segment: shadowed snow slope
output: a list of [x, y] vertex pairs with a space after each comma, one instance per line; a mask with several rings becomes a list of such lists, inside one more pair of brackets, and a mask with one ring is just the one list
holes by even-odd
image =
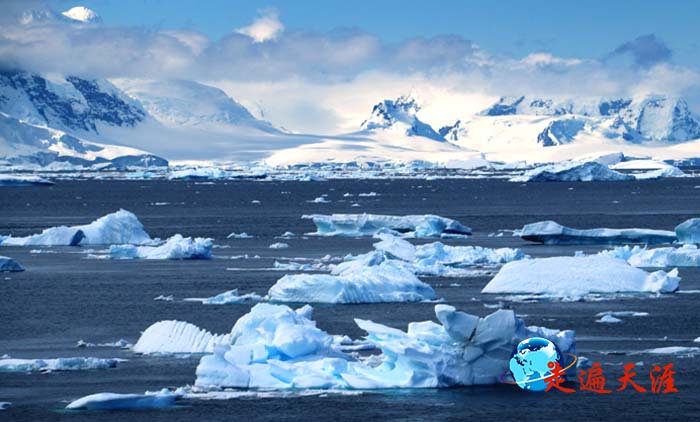
[[557, 257], [515, 261], [504, 265], [496, 276], [482, 289], [482, 293], [515, 293], [532, 294], [558, 298], [579, 298], [590, 293], [645, 292], [671, 293], [678, 289], [680, 279], [676, 269], [668, 273], [661, 271], [650, 273], [631, 266], [623, 260], [600, 256], [587, 256], [585, 257]]
[[334, 348], [333, 337], [317, 328], [311, 318], [312, 309], [308, 305], [295, 311], [283, 305], [258, 304], [236, 322], [231, 333], [231, 344], [216, 347], [213, 354], [204, 356], [197, 368], [196, 386], [204, 388], [218, 388], [222, 387], [280, 389], [308, 388], [325, 389], [429, 388], [498, 383], [508, 368], [508, 361], [515, 345], [524, 338], [538, 336], [549, 338], [565, 353], [575, 353], [575, 332], [550, 330], [539, 327], [528, 327], [510, 310], [500, 310], [484, 318], [457, 311], [452, 306], [438, 305], [434, 309], [439, 323], [428, 321], [409, 324], [407, 332], [369, 321], [356, 319], [357, 325], [368, 333], [367, 340], [381, 349], [383, 353], [365, 362]]
[[63, 226], [46, 229], [39, 234], [23, 237], [0, 236], [0, 246], [27, 246], [31, 245], [54, 246], [102, 245], [115, 244], [143, 244], [153, 241], [143, 229], [143, 225], [133, 213], [123, 210], [106, 215], [86, 225], [68, 227]]

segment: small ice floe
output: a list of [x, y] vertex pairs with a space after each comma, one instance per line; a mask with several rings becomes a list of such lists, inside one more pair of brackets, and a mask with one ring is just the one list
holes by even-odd
[[313, 200], [306, 202], [315, 203], [328, 203], [332, 202], [326, 197], [328, 196], [324, 194], [324, 195], [318, 197]]
[[610, 169], [609, 167], [596, 161], [568, 161], [559, 163], [545, 165], [528, 170], [522, 175], [513, 177], [509, 180], [512, 182], [577, 182], [600, 181], [615, 181], [636, 180], [633, 175], [624, 174]]
[[365, 193], [360, 193], [359, 192], [358, 197], [375, 197], [379, 196], [379, 194], [375, 192], [371, 191], [373, 192]]
[[695, 244], [687, 244], [680, 247], [666, 247], [650, 249], [644, 248], [637, 246], [632, 247], [628, 246], [617, 247], [611, 250], [602, 251], [597, 255], [617, 258], [625, 260], [632, 266], [646, 268], [685, 267], [700, 267], [700, 250]]
[[25, 270], [24, 267], [17, 262], [13, 259], [5, 256], [0, 256], [0, 272], [20, 272]]
[[114, 213], [104, 216], [86, 225], [68, 227], [63, 226], [46, 229], [39, 234], [23, 237], [0, 236], [0, 246], [32, 246], [36, 245], [47, 246], [71, 246], [123, 244], [143, 245], [153, 242], [149, 235], [144, 231], [143, 226], [135, 215], [125, 210], [120, 210]]
[[362, 206], [358, 203], [353, 203], [352, 202], [351, 207], [359, 207]]
[[0, 187], [21, 186], [44, 186], [53, 185], [54, 183], [47, 179], [38, 176], [28, 175], [20, 175], [4, 174], [0, 174]]
[[202, 357], [196, 371], [195, 388], [207, 391], [229, 388], [280, 390], [318, 389], [329, 390], [357, 390], [399, 388], [428, 388], [494, 384], [501, 382], [501, 376], [507, 372], [513, 348], [523, 339], [535, 336], [550, 339], [564, 354], [575, 352], [575, 332], [529, 327], [510, 310], [500, 310], [483, 318], [461, 312], [448, 305], [436, 305], [435, 310], [438, 323], [431, 321], [410, 323], [405, 331], [366, 320], [356, 319], [356, 324], [367, 333], [366, 341], [381, 350], [382, 354], [360, 359], [341, 350], [337, 337], [320, 330], [312, 319], [313, 308], [307, 305], [296, 310], [286, 306], [263, 303], [256, 305], [233, 326], [230, 342], [216, 346], [213, 353]]
[[622, 260], [598, 256], [587, 256], [583, 257], [554, 257], [515, 261], [505, 264], [494, 278], [482, 289], [482, 293], [501, 293], [537, 295], [543, 298], [566, 299], [583, 299], [587, 294], [636, 293], [648, 292], [653, 293], [671, 293], [678, 290], [680, 278], [676, 269], [669, 272], [659, 271], [651, 273], [631, 266]]
[[174, 296], [172, 295], [160, 295], [158, 296], [153, 298], [154, 301], [165, 301], [170, 302], [174, 300]]
[[168, 354], [211, 353], [216, 344], [230, 343], [230, 335], [217, 334], [213, 334], [192, 324], [183, 321], [167, 320], [163, 320], [155, 323], [147, 328], [141, 335], [139, 339], [134, 345], [132, 349], [134, 352], [144, 354]]
[[328, 266], [322, 262], [308, 263], [303, 263], [291, 261], [287, 262], [281, 262], [275, 261], [273, 264], [273, 269], [281, 271], [307, 272], [326, 271], [328, 270]]
[[242, 304], [258, 302], [262, 300], [261, 296], [254, 293], [250, 293], [239, 295], [238, 289], [232, 289], [234, 290], [227, 291], [212, 297], [204, 298], [186, 298], [185, 301], [191, 301], [200, 302], [204, 304], [214, 305], [235, 304]]
[[0, 372], [40, 372], [63, 371], [69, 371], [99, 369], [106, 369], [116, 367], [120, 359], [110, 359], [91, 357], [70, 357], [68, 358], [38, 359], [28, 359], [4, 358], [0, 359]]
[[247, 239], [255, 237], [244, 232], [238, 233], [232, 232], [227, 237], [227, 239], [232, 239], [230, 238], [239, 239]]
[[599, 319], [594, 322], [603, 323], [621, 323], [622, 321], [623, 320], [617, 318], [614, 316], [609, 314], [605, 314]]
[[304, 274], [286, 275], [277, 281], [268, 291], [268, 297], [270, 301], [281, 302], [322, 303], [372, 303], [395, 302], [416, 302], [436, 299], [434, 290], [428, 285], [419, 280], [412, 272], [387, 262], [376, 266], [362, 267], [352, 271], [343, 272], [337, 275], [315, 274]]
[[700, 343], [700, 337], [698, 337], [694, 339], [694, 342], [699, 343]]
[[143, 409], [156, 409], [173, 407], [179, 399], [183, 397], [184, 393], [184, 389], [179, 389], [174, 392], [164, 389], [159, 392], [148, 392], [141, 394], [97, 393], [80, 398], [67, 405], [65, 409], [78, 410], [120, 410]]
[[11, 407], [12, 403], [10, 402], [0, 402], [0, 410], [5, 410]]
[[184, 237], [180, 234], [176, 234], [168, 239], [165, 243], [159, 246], [112, 245], [109, 250], [109, 255], [111, 259], [136, 259], [159, 260], [209, 259], [212, 258], [212, 249], [213, 243], [211, 239], [205, 238], [198, 238]]
[[261, 201], [259, 200], [253, 200], [252, 199], [251, 204], [261, 204]]
[[338, 236], [351, 237], [372, 236], [380, 232], [387, 232], [405, 237], [425, 238], [447, 236], [466, 236], [471, 235], [471, 229], [454, 220], [434, 215], [418, 215], [396, 216], [369, 214], [334, 214], [330, 215], [314, 214], [301, 216], [305, 219], [311, 219], [317, 227], [317, 231], [309, 234], [321, 236]]
[[546, 244], [625, 244], [629, 243], [652, 244], [670, 244], [676, 240], [676, 233], [669, 231], [633, 228], [627, 229], [618, 229], [600, 228], [580, 230], [563, 226], [553, 221], [542, 221], [526, 225], [514, 234], [526, 240]]
[[269, 244], [269, 249], [285, 249], [289, 248], [289, 245], [286, 243], [281, 242], [277, 242], [270, 245]]
[[675, 227], [675, 232], [679, 242], [684, 243], [700, 243], [700, 218], [694, 218], [687, 220]]
[[655, 348], [629, 353], [633, 355], [638, 354], [667, 355], [673, 355], [679, 357], [694, 357], [700, 355], [700, 347], [671, 346], [666, 347]]
[[293, 232], [287, 231], [281, 235], [276, 238], [286, 239], [290, 239], [294, 237], [295, 235]]
[[77, 342], [76, 347], [80, 348], [105, 347], [109, 348], [113, 347], [114, 348], [127, 349], [133, 346], [131, 343], [124, 339], [120, 339], [114, 342], [108, 343], [94, 343], [86, 342], [82, 339]]

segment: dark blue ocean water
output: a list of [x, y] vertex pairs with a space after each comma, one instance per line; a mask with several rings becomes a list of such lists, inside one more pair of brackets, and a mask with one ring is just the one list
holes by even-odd
[[[327, 254], [338, 256], [369, 251], [374, 239], [300, 238], [285, 240], [290, 249], [267, 249], [285, 230], [300, 234], [314, 230], [312, 222], [299, 218], [305, 213], [364, 212], [401, 215], [432, 213], [457, 219], [475, 230], [471, 239], [444, 241], [451, 244], [519, 247], [532, 256], [572, 255], [577, 249], [592, 252], [601, 248], [533, 245], [511, 236], [488, 237], [499, 229], [516, 229], [529, 222], [550, 219], [575, 227], [640, 227], [670, 229], [687, 218], [700, 216], [700, 182], [693, 178], [642, 182], [517, 184], [499, 180], [396, 180], [301, 182], [218, 182], [211, 184], [157, 181], [59, 181], [52, 187], [0, 188], [0, 234], [27, 235], [52, 226], [82, 224], [122, 207], [137, 214], [151, 236], [165, 238], [175, 233], [215, 238], [215, 244], [229, 247], [214, 250], [217, 258], [210, 261], [115, 261], [87, 259], [82, 248], [51, 248], [52, 253], [30, 253], [31, 248], [1, 247], [0, 254], [16, 258], [28, 271], [0, 275], [0, 353], [19, 358], [43, 358], [88, 355], [129, 359], [113, 370], [0, 375], [0, 401], [12, 401], [13, 407], [0, 413], [0, 420], [166, 420], [170, 422], [196, 420], [347, 420], [354, 419], [415, 420], [468, 419], [472, 420], [513, 419], [641, 420], [696, 419], [700, 408], [700, 358], [623, 354], [630, 351], [667, 346], [699, 346], [691, 341], [700, 335], [700, 294], [674, 294], [657, 298], [637, 297], [598, 302], [548, 303], [507, 303], [530, 324], [577, 330], [578, 354], [602, 363], [611, 388], [615, 388], [624, 363], [637, 362], [640, 382], [649, 385], [648, 374], [652, 364], [674, 362], [679, 393], [661, 396], [626, 391], [605, 395], [581, 392], [570, 394], [528, 394], [513, 386], [375, 392], [352, 396], [324, 396], [184, 402], [181, 408], [162, 411], [67, 413], [62, 410], [71, 399], [103, 391], [132, 393], [194, 383], [197, 358], [151, 358], [112, 348], [76, 349], [78, 339], [96, 343], [109, 342], [122, 338], [135, 342], [144, 328], [161, 319], [183, 319], [215, 332], [227, 333], [249, 305], [205, 306], [196, 303], [152, 301], [155, 296], [172, 294], [177, 298], [211, 296], [233, 288], [262, 294], [285, 273], [263, 270], [282, 257], [319, 258]], [[363, 335], [352, 320], [357, 316], [405, 329], [407, 322], [434, 319], [433, 304], [378, 304], [364, 305], [315, 306], [314, 318], [321, 328], [333, 334]], [[447, 302], [466, 312], [485, 315], [493, 311], [484, 306], [498, 301], [479, 292], [490, 276], [457, 279], [425, 278]], [[622, 324], [595, 324], [595, 313], [610, 310], [648, 311], [649, 317], [625, 318]], [[682, 290], [700, 290], [700, 269], [681, 269]], [[254, 239], [225, 239], [230, 232], [254, 234]], [[307, 202], [325, 193], [332, 203], [318, 204]], [[343, 198], [345, 192], [356, 195], [374, 191], [380, 196]], [[230, 259], [240, 254], [260, 255], [260, 259]]]

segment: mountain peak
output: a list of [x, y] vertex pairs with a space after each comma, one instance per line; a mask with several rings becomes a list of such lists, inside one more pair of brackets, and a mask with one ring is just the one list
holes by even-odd
[[443, 137], [439, 134], [429, 125], [421, 121], [416, 115], [420, 110], [420, 106], [416, 100], [409, 96], [401, 96], [393, 100], [386, 99], [374, 106], [370, 117], [361, 124], [362, 129], [371, 131], [382, 130], [396, 130], [402, 132], [408, 136], [420, 136], [435, 140], [444, 141]]

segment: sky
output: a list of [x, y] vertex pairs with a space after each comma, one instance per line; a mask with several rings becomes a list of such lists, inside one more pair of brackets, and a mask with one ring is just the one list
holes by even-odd
[[[552, 97], [667, 95], [685, 96], [695, 110], [700, 110], [700, 25], [693, 21], [700, 15], [700, 2], [688, 0], [653, 1], [435, 1], [345, 1], [317, 0], [297, 1], [85, 0], [76, 2], [60, 0], [2, 0], [0, 18], [0, 67], [20, 68], [45, 74], [50, 73], [105, 78], [188, 79], [220, 88], [256, 115], [295, 132], [346, 133], [357, 129], [377, 101], [412, 94], [422, 105], [421, 116], [437, 126], [471, 115], [504, 95], [536, 95]], [[89, 7], [99, 15], [102, 21], [84, 24], [61, 18], [60, 12], [79, 5]]]

